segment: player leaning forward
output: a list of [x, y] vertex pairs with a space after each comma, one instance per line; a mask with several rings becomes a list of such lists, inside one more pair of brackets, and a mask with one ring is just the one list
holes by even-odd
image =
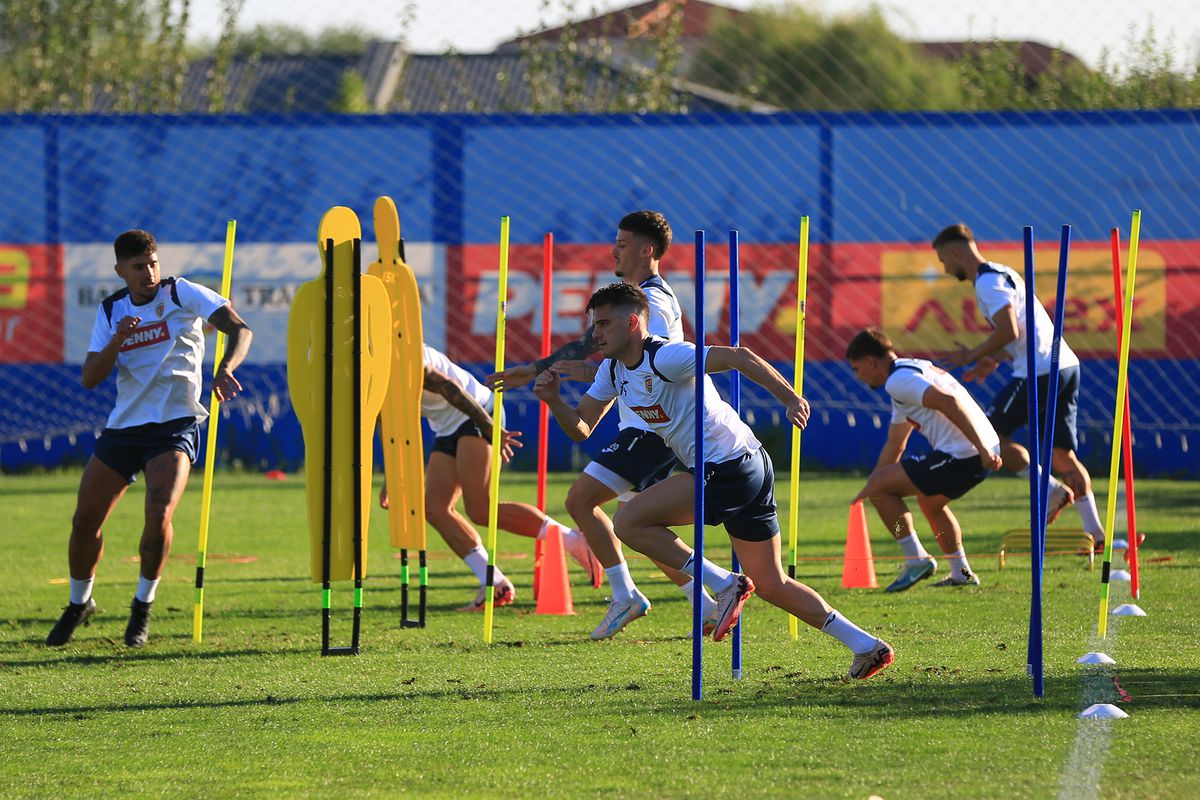
[[[886, 643], [862, 630], [830, 607], [816, 591], [786, 576], [782, 569], [771, 460], [751, 431], [719, 394], [705, 375], [705, 461], [705, 524], [724, 524], [746, 574], [730, 573], [705, 559], [704, 584], [717, 595], [715, 640], [721, 640], [735, 623], [746, 599], [756, 590], [765, 600], [841, 641], [855, 654], [848, 674], [853, 678], [867, 678], [893, 662], [893, 651]], [[593, 383], [573, 409], [560, 396], [561, 377], [553, 367], [538, 376], [534, 391], [549, 406], [560, 426], [576, 441], [586, 439], [615, 400], [644, 418], [690, 471], [695, 469], [695, 345], [687, 342], [670, 343], [647, 334], [648, 301], [642, 289], [622, 281], [594, 292], [586, 308], [592, 316], [593, 334], [604, 358]], [[621, 509], [614, 523], [620, 541], [655, 560], [694, 577], [695, 555], [668, 527], [693, 523], [694, 478], [679, 473], [649, 487]], [[736, 370], [769, 390], [786, 408], [786, 416], [794, 424], [803, 428], [809, 416], [808, 404], [776, 370], [747, 348], [705, 347], [705, 372]]]
[[99, 307], [81, 377], [84, 387], [94, 389], [117, 368], [117, 401], [82, 475], [69, 544], [70, 602], [46, 640], [52, 647], [68, 643], [79, 623], [85, 623], [97, 610], [92, 595], [93, 578], [103, 550], [102, 526], [139, 471], [144, 472], [146, 486], [145, 521], [140, 543], [140, 576], [123, 641], [130, 647], [144, 647], [148, 636], [150, 610], [172, 541], [172, 516], [184, 490], [198, 448], [198, 427], [208, 414], [200, 401], [205, 319], [229, 337], [227, 350], [215, 374], [214, 391], [221, 402], [234, 397], [241, 388], [233, 373], [247, 354], [253, 334], [226, 299], [205, 287], [180, 278], [161, 278], [156, 239], [147, 231], [133, 230], [123, 233], [115, 240], [116, 271], [127, 287], [104, 299]]

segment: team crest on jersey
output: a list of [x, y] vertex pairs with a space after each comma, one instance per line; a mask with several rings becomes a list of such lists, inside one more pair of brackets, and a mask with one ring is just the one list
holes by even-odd
[[162, 318], [164, 314], [165, 310], [165, 303], [161, 302], [155, 307], [155, 312], [158, 318]]
[[653, 391], [653, 384], [651, 376], [645, 376], [644, 381], [645, 389], [648, 393]]

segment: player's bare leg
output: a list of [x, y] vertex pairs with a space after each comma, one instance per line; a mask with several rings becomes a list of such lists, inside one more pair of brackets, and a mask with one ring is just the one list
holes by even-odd
[[897, 577], [885, 590], [892, 593], [906, 590], [936, 572], [937, 564], [924, 548], [916, 531], [913, 517], [903, 498], [920, 494], [900, 463], [894, 463], [880, 469], [870, 475], [866, 486], [859, 496], [869, 499], [887, 528], [900, 546], [906, 558], [905, 565]]

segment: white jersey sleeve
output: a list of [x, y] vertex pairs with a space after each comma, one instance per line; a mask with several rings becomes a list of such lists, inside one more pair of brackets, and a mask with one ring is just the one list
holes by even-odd
[[[911, 406], [924, 406], [924, 394], [933, 384], [926, 379], [921, 371], [908, 368], [899, 368], [888, 379], [886, 383], [886, 392], [899, 403]], [[893, 402], [893, 410], [891, 422], [895, 424], [907, 421], [908, 417], [902, 409], [901, 405]]]
[[200, 284], [193, 283], [182, 278], [176, 278], [176, 290], [180, 306], [184, 309], [207, 321], [215, 311], [230, 302], [216, 292]]
[[1012, 306], [1018, 316], [1023, 316], [1023, 292], [1018, 292], [1017, 288], [1010, 283], [1008, 276], [1002, 273], [991, 272], [980, 275], [975, 283], [975, 291], [978, 307], [990, 323], [993, 317], [1007, 306]]
[[592, 384], [585, 393], [598, 401], [606, 403], [617, 397], [616, 389], [612, 379], [613, 366], [610, 359], [605, 359], [600, 363]]
[[[695, 377], [695, 356], [696, 344], [689, 342], [673, 342], [660, 347], [655, 356], [654, 363], [655, 370], [670, 380], [677, 383], [683, 383]], [[706, 363], [710, 347], [706, 346], [704, 350], [704, 358]]]
[[88, 350], [90, 352], [100, 352], [108, 345], [111, 340], [113, 335], [108, 318], [104, 311], [103, 306], [98, 307]]

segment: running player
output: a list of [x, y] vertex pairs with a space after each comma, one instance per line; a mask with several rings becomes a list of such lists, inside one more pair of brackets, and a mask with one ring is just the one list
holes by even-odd
[[[714, 641], [722, 639], [735, 623], [747, 598], [756, 590], [767, 601], [841, 641], [853, 652], [849, 678], [868, 678], [894, 661], [892, 647], [835, 612], [815, 590], [788, 577], [782, 569], [772, 461], [749, 428], [720, 396], [705, 374], [703, 428], [706, 463], [695, 465], [695, 345], [687, 342], [671, 343], [647, 333], [649, 306], [642, 289], [627, 283], [615, 283], [594, 292], [587, 306], [592, 318], [593, 335], [605, 357], [591, 386], [573, 409], [560, 396], [561, 376], [553, 366], [538, 376], [534, 391], [550, 408], [561, 427], [577, 442], [586, 439], [615, 400], [638, 415], [666, 442], [689, 470], [705, 470], [705, 524], [724, 525], [746, 574], [732, 573], [704, 560], [703, 583], [716, 594]], [[695, 554], [668, 527], [693, 523], [694, 477], [677, 473], [646, 489], [622, 508], [616, 519], [616, 531], [621, 541], [658, 562], [667, 564], [690, 576], [695, 574]], [[705, 347], [705, 372], [735, 370], [768, 389], [786, 407], [786, 419], [803, 429], [809, 417], [809, 405], [775, 369], [747, 348]]]
[[[917, 536], [912, 516], [902, 498], [914, 495], [951, 566], [951, 574], [934, 586], [960, 586], [980, 583], [970, 568], [962, 543], [961, 528], [949, 505], [1000, 467], [999, 438], [978, 404], [955, 378], [926, 359], [899, 358], [889, 338], [879, 330], [868, 328], [857, 334], [847, 346], [846, 357], [857, 378], [873, 389], [884, 387], [892, 402], [892, 415], [887, 440], [866, 485], [853, 502], [869, 499], [908, 559], [899, 576], [885, 589], [889, 592], [903, 591], [937, 571], [936, 562], [925, 550]], [[922, 433], [934, 450], [925, 454], [902, 456], [913, 429]]]
[[[494, 395], [473, 376], [435, 348], [423, 345], [424, 377], [421, 411], [436, 436], [426, 469], [426, 519], [478, 578], [480, 586], [473, 600], [458, 611], [482, 611], [485, 605], [488, 554], [473, 524], [485, 527], [489, 522], [492, 419], [490, 412]], [[526, 503], [502, 501], [498, 503], [498, 528], [520, 535], [542, 540], [553, 525], [562, 531], [565, 548], [587, 574], [596, 589], [602, 582], [601, 568], [583, 536]], [[511, 605], [516, 595], [513, 582], [495, 565], [493, 585], [494, 605]], [[502, 457], [508, 462], [519, 443], [519, 432], [503, 431]], [[386, 484], [380, 494], [380, 505], [388, 507]], [[467, 519], [455, 508], [461, 495]]]
[[[1001, 440], [1001, 452], [1005, 468], [1027, 478], [1031, 459], [1026, 449], [1011, 438], [1013, 433], [1028, 422], [1026, 338], [1029, 327], [1025, 312], [1025, 284], [1017, 271], [984, 258], [969, 227], [960, 223], [941, 230], [931, 243], [946, 273], [961, 281], [973, 280], [977, 304], [992, 325], [994, 331], [982, 343], [970, 348], [962, 344], [939, 360], [948, 367], [970, 366], [963, 379], [982, 381], [995, 370], [1001, 357], [1011, 358], [1012, 378], [993, 400], [987, 414]], [[1092, 535], [1098, 548], [1103, 546], [1105, 533], [1098, 514], [1089, 473], [1076, 456], [1077, 442], [1076, 420], [1080, 380], [1080, 361], [1064, 339], [1060, 344], [1060, 368], [1051, 466], [1063, 481], [1051, 477], [1047, 505], [1047, 522], [1052, 522], [1072, 500], [1086, 532]], [[1054, 324], [1040, 301], [1034, 300], [1037, 383], [1041, 410], [1046, 408]]]

